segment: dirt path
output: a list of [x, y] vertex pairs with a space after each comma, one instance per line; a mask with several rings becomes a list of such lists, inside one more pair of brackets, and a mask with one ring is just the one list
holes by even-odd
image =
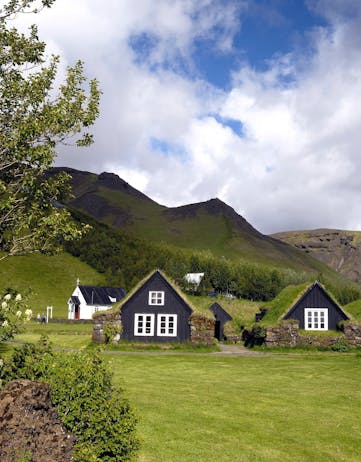
[[220, 356], [269, 356], [270, 354], [271, 353], [267, 353], [256, 351], [251, 350], [239, 344], [219, 344], [221, 351], [219, 352], [210, 353], [211, 355]]

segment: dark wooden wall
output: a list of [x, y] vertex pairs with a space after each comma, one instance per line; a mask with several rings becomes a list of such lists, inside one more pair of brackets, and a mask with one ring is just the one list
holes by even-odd
[[219, 325], [220, 326], [216, 328], [215, 337], [219, 340], [224, 340], [224, 324], [229, 321], [233, 319], [232, 318], [217, 302], [211, 305], [210, 310], [214, 315], [217, 323], [218, 321]]
[[[122, 338], [129, 340], [136, 340], [144, 342], [184, 342], [190, 339], [190, 329], [189, 320], [192, 310], [167, 281], [159, 272], [155, 272], [123, 306], [121, 310], [121, 318], [123, 329]], [[134, 336], [134, 319], [136, 313], [155, 314], [154, 336]], [[157, 314], [173, 314], [177, 315], [177, 336], [167, 337], [169, 336], [157, 336]], [[149, 305], [148, 301], [149, 291], [165, 291], [165, 303], [163, 306]]]
[[283, 319], [295, 319], [299, 321], [301, 330], [305, 328], [304, 311], [305, 308], [328, 308], [328, 330], [336, 330], [339, 322], [348, 319], [346, 315], [337, 305], [322, 287], [315, 283], [306, 293], [292, 308], [284, 317]]

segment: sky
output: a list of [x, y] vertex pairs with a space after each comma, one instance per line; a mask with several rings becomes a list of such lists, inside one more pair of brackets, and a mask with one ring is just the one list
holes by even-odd
[[27, 15], [17, 19], [23, 28], [26, 21], [38, 24], [40, 38], [47, 43], [47, 52], [61, 55], [60, 79], [64, 68], [80, 58], [85, 62], [86, 74], [99, 80], [102, 91], [101, 114], [93, 129], [96, 142], [89, 148], [76, 149], [60, 147], [56, 164], [97, 173], [105, 171], [115, 173], [159, 203], [170, 207], [208, 200], [217, 197], [228, 204], [262, 233], [301, 229], [330, 228], [361, 230], [361, 2], [357, 0], [106, 0], [57, 0], [53, 7], [36, 15]]

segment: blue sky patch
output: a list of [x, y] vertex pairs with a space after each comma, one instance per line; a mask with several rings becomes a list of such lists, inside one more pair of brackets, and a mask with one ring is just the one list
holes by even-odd
[[179, 145], [172, 143], [166, 141], [155, 137], [151, 137], [149, 141], [150, 143], [150, 147], [152, 151], [160, 153], [166, 157], [176, 156], [184, 160], [186, 159], [186, 152], [184, 148]]
[[[309, 31], [315, 28], [328, 26], [325, 20], [312, 13], [301, 0], [285, 0], [277, 1], [262, 0], [251, 2], [248, 12], [242, 13], [241, 26], [233, 41], [233, 51], [227, 55], [222, 55], [207, 47], [198, 50], [194, 57], [204, 78], [217, 86], [228, 90], [230, 83], [231, 73], [246, 64], [258, 71], [264, 71], [268, 69], [272, 58], [297, 50], [298, 53], [309, 54], [311, 45], [309, 38]], [[285, 80], [290, 80], [290, 77], [285, 77]]]
[[211, 114], [211, 115], [216, 121], [224, 126], [229, 127], [237, 136], [242, 137], [244, 136], [243, 127], [243, 125], [241, 121], [235, 119], [227, 118], [222, 117], [217, 114]]

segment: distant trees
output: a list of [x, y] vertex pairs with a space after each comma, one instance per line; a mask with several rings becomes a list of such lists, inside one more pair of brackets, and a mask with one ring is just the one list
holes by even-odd
[[[229, 293], [235, 296], [255, 300], [270, 300], [283, 288], [283, 280], [282, 275], [278, 270], [264, 266], [247, 263], [237, 263], [215, 257], [209, 252], [193, 252], [181, 249], [165, 244], [152, 243], [130, 237], [121, 231], [90, 221], [92, 228], [81, 240], [68, 243], [66, 247], [69, 252], [85, 261], [99, 271], [105, 274], [109, 285], [121, 286], [129, 290], [142, 278], [148, 273], [156, 268], [163, 270], [182, 286], [186, 289], [187, 285], [184, 280], [184, 274], [191, 272], [204, 272], [205, 276], [196, 292], [204, 294], [212, 290], [222, 293]], [[79, 221], [86, 221], [85, 215], [79, 212], [73, 212]]]

